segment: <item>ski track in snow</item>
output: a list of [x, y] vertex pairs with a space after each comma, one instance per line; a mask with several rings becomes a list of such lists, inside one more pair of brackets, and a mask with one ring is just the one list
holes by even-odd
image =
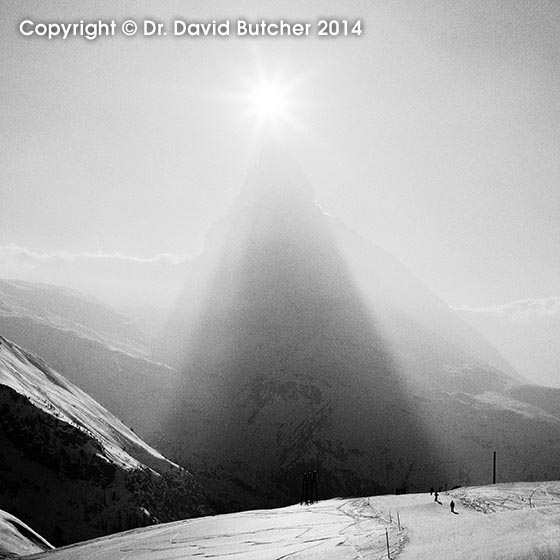
[[[476, 559], [509, 560], [548, 546], [560, 549], [560, 482], [544, 483], [517, 483], [459, 489], [440, 494], [438, 504], [429, 493], [352, 499], [334, 499], [307, 506], [294, 506], [273, 510], [262, 510], [188, 520], [129, 531], [26, 558], [50, 560], [147, 560], [204, 559], [229, 560], [357, 560], [364, 559], [379, 560], [387, 558], [386, 530], [390, 541], [390, 558], [402, 560]], [[452, 514], [449, 505], [452, 498], [455, 502], [457, 514]]]
[[380, 558], [385, 546], [385, 527], [366, 499], [330, 500], [307, 506], [295, 506], [274, 510], [263, 510], [195, 519], [130, 531], [63, 548], [46, 555], [37, 555], [27, 558], [43, 558], [51, 560], [138, 560], [209, 559], [278, 560], [285, 559], [338, 558], [346, 560], [362, 558]]

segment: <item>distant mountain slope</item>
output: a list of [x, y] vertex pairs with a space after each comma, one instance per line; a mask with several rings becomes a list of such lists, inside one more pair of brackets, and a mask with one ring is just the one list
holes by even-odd
[[400, 310], [408, 317], [420, 325], [429, 335], [451, 344], [458, 350], [470, 358], [491, 366], [495, 369], [505, 373], [519, 383], [528, 383], [527, 379], [521, 376], [518, 372], [490, 342], [419, 280], [401, 263], [389, 253], [358, 235], [349, 227], [340, 221], [329, 216], [329, 231], [333, 241], [351, 273], [353, 283], [359, 288], [362, 298], [373, 306], [381, 309], [385, 306], [391, 306]]
[[16, 515], [56, 545], [74, 542], [133, 527], [199, 515], [210, 510], [192, 475], [168, 460], [144, 442], [105, 409], [38, 358], [0, 336], [0, 507]]
[[560, 344], [560, 297], [544, 298], [518, 301], [484, 308], [458, 308], [457, 312], [460, 317], [478, 331], [497, 348], [524, 377], [534, 383], [560, 388]]
[[71, 331], [81, 336], [104, 344], [112, 349], [116, 349], [136, 355], [148, 356], [151, 350], [149, 342], [144, 334], [127, 318], [111, 309], [96, 299], [85, 295], [75, 290], [44, 284], [0, 279], [0, 320], [12, 317], [27, 317], [39, 324], [45, 324], [63, 330]]
[[157, 408], [164, 408], [177, 383], [177, 373], [171, 367], [150, 360], [150, 341], [126, 318], [95, 299], [73, 290], [42, 284], [0, 280], [0, 334], [41, 357], [54, 368], [142, 435], [149, 433], [159, 412], [151, 407], [145, 408], [141, 405], [150, 399]]
[[517, 400], [542, 409], [550, 414], [560, 418], [560, 388], [554, 388], [536, 385], [523, 385], [510, 389], [511, 396]]
[[51, 253], [36, 253], [11, 244], [7, 246], [0, 245], [0, 278], [17, 279], [36, 284], [43, 283], [70, 288], [78, 291], [83, 294], [90, 294], [140, 323], [143, 330], [151, 336], [159, 332], [160, 313], [164, 315], [173, 304], [183, 284], [184, 264], [189, 260], [184, 256], [160, 254], [147, 259], [121, 255], [117, 253], [89, 253], [81, 251], [70, 253], [64, 251]]
[[4, 511], [0, 510], [0, 559], [17, 557], [50, 550], [54, 547], [24, 523], [14, 516]]

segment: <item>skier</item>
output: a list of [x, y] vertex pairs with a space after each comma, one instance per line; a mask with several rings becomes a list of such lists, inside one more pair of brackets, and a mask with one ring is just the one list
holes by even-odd
[[450, 503], [450, 505], [451, 513], [455, 513], [454, 508], [455, 510], [455, 502], [452, 500]]

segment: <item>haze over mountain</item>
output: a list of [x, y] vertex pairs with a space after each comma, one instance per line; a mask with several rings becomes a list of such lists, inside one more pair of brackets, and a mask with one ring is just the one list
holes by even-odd
[[86, 338], [104, 345], [110, 349], [126, 352], [132, 355], [146, 357], [151, 354], [150, 341], [132, 321], [123, 315], [116, 312], [93, 297], [89, 297], [78, 291], [42, 283], [4, 280], [0, 280], [0, 330], [8, 329], [18, 319], [22, 324], [22, 330], [28, 331], [30, 327], [24, 322], [47, 326], [60, 331], [71, 331], [81, 338]]
[[[70, 289], [35, 283], [0, 280], [0, 334], [44, 359], [56, 370], [142, 435], [153, 429], [154, 416], [160, 416], [158, 410], [164, 409], [177, 382], [177, 373], [170, 367], [150, 359], [152, 341], [139, 330], [129, 319], [93, 298]], [[151, 400], [151, 406], [144, 410], [144, 404]]]
[[535, 393], [498, 352], [389, 254], [358, 236], [347, 226], [322, 211], [313, 201], [313, 192], [295, 160], [278, 146], [270, 145], [247, 179], [229, 213], [209, 230], [202, 255], [180, 266], [186, 284], [152, 356], [153, 340], [141, 333], [126, 317], [75, 291], [19, 281], [0, 281], [0, 327], [2, 334], [43, 357], [162, 452], [200, 475], [214, 503], [226, 510], [292, 503], [299, 498], [301, 474], [308, 469], [318, 470], [322, 496], [361, 494], [489, 481], [492, 450], [499, 451], [501, 480], [560, 477], [556, 459], [560, 414], [550, 389]]
[[161, 340], [161, 353], [184, 375], [154, 441], [177, 461], [186, 461], [212, 483], [213, 496], [230, 508], [288, 503], [298, 498], [301, 473], [310, 468], [318, 471], [323, 496], [361, 494], [388, 490], [481, 482], [489, 480], [492, 449], [500, 449], [502, 480], [560, 475], [555, 458], [559, 449], [560, 419], [536, 406], [514, 400], [509, 391], [524, 382], [498, 353], [390, 255], [363, 240], [314, 204], [313, 194], [297, 163], [277, 146], [270, 145], [252, 171], [228, 215], [209, 231], [202, 255], [190, 263], [185, 288]]
[[193, 476], [182, 468], [166, 459], [143, 441], [105, 409], [38, 358], [0, 336], [0, 508], [18, 516], [21, 520], [57, 546], [139, 526], [200, 515], [211, 511]]
[[157, 255], [151, 258], [139, 258], [123, 256], [118, 254], [88, 253], [71, 254], [65, 251], [53, 253], [36, 253], [14, 245], [0, 246], [0, 278], [12, 280], [54, 285], [73, 289], [92, 296], [135, 320], [149, 336], [157, 336], [163, 319], [179, 293], [183, 283], [185, 257], [174, 255]]
[[489, 343], [386, 252], [355, 234], [349, 227], [323, 212], [313, 200], [313, 192], [295, 160], [279, 147], [271, 144], [253, 169], [229, 213], [209, 230], [202, 255], [179, 266], [186, 283], [152, 355], [154, 343], [125, 317], [92, 298], [68, 289], [19, 281], [0, 281], [0, 333], [41, 356], [169, 457], [199, 473], [215, 504], [227, 510], [291, 503], [299, 498], [302, 471], [317, 469], [323, 496], [373, 493], [489, 481], [491, 452], [499, 449], [502, 480], [560, 477], [555, 461], [560, 417], [552, 391], [532, 388]]
[[560, 297], [545, 298], [519, 301], [482, 308], [470, 308], [462, 307], [457, 309], [458, 314], [468, 323], [475, 328], [508, 359], [518, 372], [534, 383], [555, 387], [560, 387], [560, 320]]

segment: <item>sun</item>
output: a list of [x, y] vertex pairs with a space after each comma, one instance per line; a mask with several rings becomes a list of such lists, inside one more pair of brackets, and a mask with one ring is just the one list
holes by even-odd
[[247, 77], [243, 81], [243, 85], [236, 96], [241, 109], [240, 116], [245, 122], [251, 123], [255, 135], [260, 136], [272, 133], [280, 134], [299, 127], [298, 116], [301, 104], [300, 93], [300, 81], [279, 73], [271, 75], [261, 71], [257, 76]]
[[234, 87], [225, 94], [230, 104], [232, 114], [236, 116], [236, 120], [243, 128], [247, 136], [248, 143], [253, 146], [262, 143], [264, 139], [272, 137], [285, 140], [305, 133], [306, 128], [302, 118], [305, 113], [306, 74], [287, 72], [281, 69], [266, 68], [265, 64], [261, 61], [252, 72], [240, 71], [233, 75], [236, 83]]
[[249, 93], [248, 101], [251, 109], [255, 116], [262, 121], [276, 121], [287, 116], [289, 109], [289, 98], [284, 88], [277, 84], [269, 83], [265, 83], [257, 86]]

